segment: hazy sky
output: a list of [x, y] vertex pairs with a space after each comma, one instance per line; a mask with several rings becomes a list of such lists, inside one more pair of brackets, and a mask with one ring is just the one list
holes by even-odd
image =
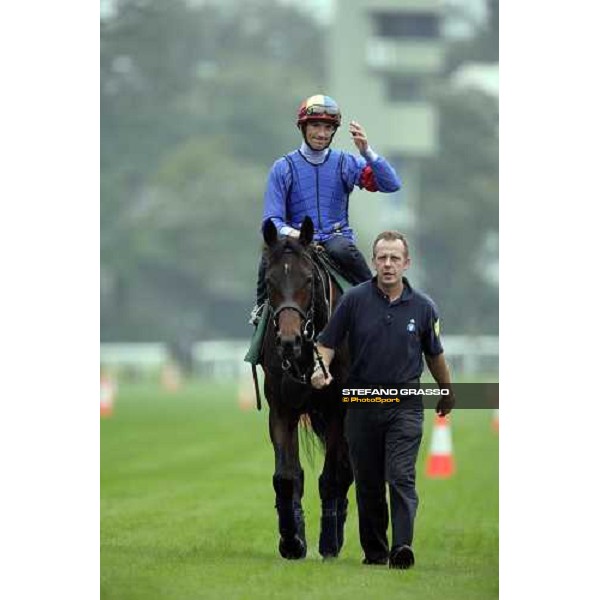
[[[279, 0], [284, 4], [295, 4], [302, 9], [311, 12], [317, 16], [324, 22], [330, 22], [333, 17], [334, 9], [335, 5], [339, 5], [343, 4], [343, 0]], [[485, 17], [486, 9], [486, 0], [440, 0], [445, 5], [462, 7], [470, 13], [474, 19], [481, 21]], [[459, 34], [463, 32], [464, 28], [457, 24], [451, 28], [451, 32]]]
[[[283, 4], [295, 4], [301, 9], [312, 13], [323, 22], [327, 23], [332, 20], [334, 11], [334, 6], [344, 1], [342, 0], [278, 0]], [[466, 9], [475, 19], [480, 20], [485, 16], [485, 0], [441, 0], [444, 4], [460, 6]], [[114, 0], [100, 0], [100, 11], [101, 15], [107, 15], [110, 11]], [[458, 26], [451, 29], [453, 33], [461, 33], [462, 29]], [[231, 0], [222, 0], [223, 3], [231, 2]], [[187, 0], [193, 5], [194, 0]], [[202, 4], [202, 0], [195, 0], [195, 1]]]

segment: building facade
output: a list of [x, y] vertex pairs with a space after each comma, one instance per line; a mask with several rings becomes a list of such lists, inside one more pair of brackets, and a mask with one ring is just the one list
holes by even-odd
[[435, 106], [428, 100], [429, 91], [443, 69], [442, 6], [440, 0], [338, 0], [335, 6], [329, 52], [330, 60], [329, 69], [330, 93], [341, 104], [343, 116], [343, 128], [338, 134], [337, 145], [351, 151], [354, 147], [346, 131], [349, 121], [355, 119], [364, 126], [375, 150], [392, 162], [402, 176], [404, 187], [399, 193], [374, 198], [366, 192], [355, 191], [351, 205], [351, 221], [359, 235], [359, 246], [366, 252], [373, 237], [384, 228], [399, 229], [414, 239], [417, 233], [422, 160], [436, 153], [438, 146], [438, 117]]

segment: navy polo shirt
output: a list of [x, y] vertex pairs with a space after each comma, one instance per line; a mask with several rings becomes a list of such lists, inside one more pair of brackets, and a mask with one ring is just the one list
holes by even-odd
[[439, 316], [434, 302], [427, 296], [412, 288], [407, 279], [403, 278], [404, 289], [400, 297], [391, 303], [389, 298], [378, 286], [375, 278], [348, 290], [343, 296], [328, 324], [318, 337], [318, 341], [324, 346], [334, 349], [341, 345], [347, 332], [351, 359], [350, 380], [353, 385], [365, 384], [395, 384], [406, 383], [420, 377], [424, 368], [423, 354], [434, 356], [444, 352], [439, 337]]

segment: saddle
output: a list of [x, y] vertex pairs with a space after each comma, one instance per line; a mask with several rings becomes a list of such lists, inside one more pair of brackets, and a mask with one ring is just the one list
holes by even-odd
[[327, 254], [324, 247], [318, 244], [316, 244], [311, 247], [311, 254], [313, 258], [327, 273], [334, 281], [340, 290], [344, 292], [353, 286], [345, 275], [340, 265]]

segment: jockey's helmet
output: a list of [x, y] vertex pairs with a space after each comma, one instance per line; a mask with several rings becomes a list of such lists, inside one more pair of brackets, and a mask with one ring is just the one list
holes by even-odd
[[297, 126], [300, 127], [304, 124], [310, 121], [323, 121], [333, 123], [337, 129], [341, 123], [341, 113], [338, 104], [331, 97], [323, 95], [313, 95], [302, 102], [297, 113]]

